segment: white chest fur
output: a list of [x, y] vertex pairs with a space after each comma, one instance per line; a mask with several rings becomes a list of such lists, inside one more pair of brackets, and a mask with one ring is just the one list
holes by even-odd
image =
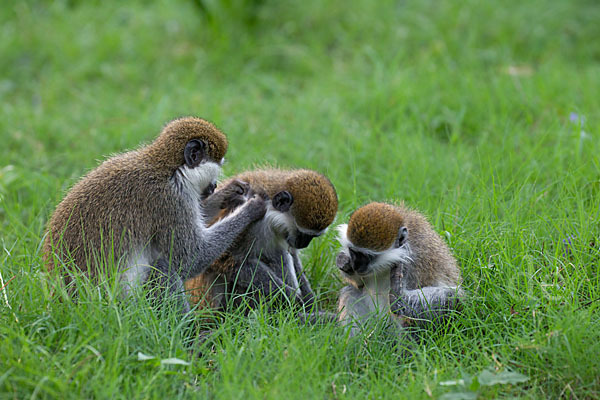
[[285, 280], [287, 284], [291, 286], [298, 291], [299, 289], [299, 284], [294, 265], [293, 259], [290, 253], [286, 251], [286, 256], [285, 265], [287, 270], [286, 271], [286, 278]]

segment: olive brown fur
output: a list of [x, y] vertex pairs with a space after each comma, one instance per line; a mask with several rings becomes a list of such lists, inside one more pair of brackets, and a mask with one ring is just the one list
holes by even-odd
[[[226, 136], [212, 124], [200, 118], [187, 117], [170, 121], [153, 142], [136, 150], [111, 157], [86, 175], [70, 189], [49, 220], [43, 250], [46, 266], [51, 270], [61, 264], [67, 284], [72, 273], [84, 273], [95, 279], [104, 264], [117, 264], [122, 273], [122, 280], [126, 290], [144, 281], [148, 276], [151, 269], [157, 269], [171, 292], [183, 289], [183, 280], [203, 272], [233, 241], [250, 223], [264, 216], [265, 206], [263, 199], [252, 199], [237, 213], [208, 228], [205, 223], [199, 199], [211, 188], [219, 174], [228, 145]], [[185, 312], [190, 308], [184, 301], [181, 306]]]

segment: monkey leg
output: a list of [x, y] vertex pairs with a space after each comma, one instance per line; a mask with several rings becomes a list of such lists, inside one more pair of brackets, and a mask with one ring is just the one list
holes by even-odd
[[234, 277], [236, 286], [239, 285], [257, 289], [264, 295], [270, 298], [282, 292], [289, 298], [303, 304], [302, 298], [296, 289], [288, 285], [271, 270], [267, 264], [259, 260], [253, 259], [248, 259], [237, 272], [236, 276]]
[[437, 321], [458, 308], [461, 292], [458, 288], [448, 287], [435, 287], [431, 286], [412, 290], [405, 290], [401, 292], [399, 296], [391, 293], [390, 298], [392, 312], [400, 316], [404, 316], [419, 321]]
[[176, 303], [182, 314], [187, 314], [190, 310], [190, 306], [186, 296], [184, 284], [176, 270], [165, 258], [158, 258], [153, 264], [153, 270], [151, 275], [152, 289], [156, 289], [154, 295], [154, 299], [162, 294], [163, 295], [166, 293], [168, 297], [176, 300]]
[[316, 301], [316, 297], [314, 293], [303, 269], [302, 264], [299, 258], [297, 251], [292, 251], [291, 253], [296, 273], [298, 280], [302, 298], [304, 305], [308, 308], [313, 307]]
[[312, 325], [323, 325], [331, 323], [335, 323], [338, 319], [338, 314], [333, 312], [327, 311], [323, 311], [314, 309], [308, 312], [300, 312], [298, 315], [300, 321], [307, 324]]

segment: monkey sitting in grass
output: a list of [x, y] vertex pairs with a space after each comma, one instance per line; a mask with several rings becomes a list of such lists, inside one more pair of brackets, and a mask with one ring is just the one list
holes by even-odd
[[[228, 304], [239, 305], [243, 300], [254, 308], [261, 296], [268, 300], [279, 293], [284, 293], [287, 298], [310, 307], [315, 301], [311, 286], [303, 270], [298, 251], [308, 246], [313, 239], [323, 234], [336, 216], [338, 205], [337, 195], [334, 187], [326, 176], [311, 170], [302, 169], [296, 170], [261, 169], [242, 173], [226, 182], [203, 202], [209, 219], [216, 221], [239, 212], [237, 207], [257, 192], [269, 199], [266, 213], [263, 219], [249, 227], [207, 271], [186, 283], [186, 288], [191, 291], [192, 301], [214, 309], [223, 310]], [[238, 194], [237, 201], [234, 193]]]
[[455, 309], [462, 294], [458, 288], [461, 278], [458, 265], [444, 241], [434, 230], [423, 215], [400, 204], [370, 203], [356, 210], [351, 216], [348, 224], [337, 227], [342, 248], [336, 259], [336, 265], [349, 284], [340, 293], [338, 307], [340, 322], [345, 326], [350, 326], [350, 336], [356, 335], [373, 314], [390, 319], [398, 332], [402, 332], [403, 320], [430, 321], [442, 317]]
[[49, 270], [60, 268], [68, 285], [73, 274], [84, 274], [95, 280], [103, 269], [111, 274], [111, 265], [117, 265], [122, 285], [126, 292], [146, 281], [151, 270], [155, 271], [153, 285], [167, 290], [178, 302], [181, 312], [189, 311], [189, 304], [183, 292], [183, 281], [201, 273], [218, 258], [251, 223], [262, 218], [266, 211], [266, 202], [260, 197], [250, 198], [233, 213], [208, 228], [201, 200], [211, 193], [220, 171], [228, 145], [226, 136], [212, 124], [200, 118], [188, 117], [175, 120], [166, 125], [158, 137], [149, 145], [112, 157], [90, 172], [70, 189], [49, 220], [43, 248], [44, 259]]

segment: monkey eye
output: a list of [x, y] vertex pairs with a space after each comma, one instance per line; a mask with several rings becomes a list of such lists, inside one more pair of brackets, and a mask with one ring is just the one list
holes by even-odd
[[186, 165], [191, 168], [196, 167], [203, 160], [205, 156], [205, 152], [206, 144], [202, 141], [197, 139], [193, 139], [188, 142], [185, 147], [184, 152], [184, 157]]

